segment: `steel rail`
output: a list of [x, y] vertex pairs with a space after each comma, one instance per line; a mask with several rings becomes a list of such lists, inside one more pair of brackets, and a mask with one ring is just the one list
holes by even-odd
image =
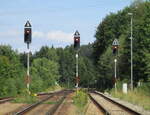
[[22, 115], [28, 112], [36, 107], [46, 101], [54, 96], [64, 92], [68, 90], [62, 90], [57, 92], [51, 94], [51, 95], [44, 99], [38, 102], [31, 105], [16, 113], [13, 115]]
[[36, 103], [31, 105], [24, 109], [14, 114], [17, 115], [21, 115], [29, 111], [37, 106], [50, 98], [54, 96], [52, 95], [48, 96], [47, 98]]
[[112, 115], [100, 104], [89, 94], [88, 94], [91, 100], [98, 108], [100, 110], [106, 115]]
[[142, 114], [124, 105], [117, 102], [113, 100], [101, 93], [94, 91], [95, 92], [91, 92], [97, 94], [100, 96], [101, 96], [110, 102], [116, 105], [129, 112], [135, 115], [142, 115]]
[[8, 99], [9, 98], [13, 98], [11, 97], [1, 97], [0, 100]]
[[74, 91], [70, 91], [66, 92], [64, 96], [60, 99], [59, 103], [57, 104], [49, 110], [46, 114], [47, 115], [52, 115], [57, 111], [60, 106], [64, 101], [69, 93], [73, 92]]
[[13, 115], [22, 115], [28, 112], [39, 105], [51, 98], [55, 95], [59, 94], [65, 91], [66, 90], [63, 90], [56, 92], [52, 94], [46, 98], [42, 100], [31, 105], [16, 113]]
[[3, 97], [5, 98], [0, 98], [0, 104], [13, 100], [15, 98], [9, 97]]

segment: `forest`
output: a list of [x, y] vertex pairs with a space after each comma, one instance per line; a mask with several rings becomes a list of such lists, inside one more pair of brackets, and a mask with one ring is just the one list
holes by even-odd
[[[144, 2], [135, 2], [121, 10], [116, 13], [110, 13], [100, 22], [94, 35], [96, 39], [93, 43], [89, 43], [88, 45], [81, 45], [79, 52], [79, 74], [80, 80], [79, 87], [85, 87], [96, 88], [101, 91], [112, 89], [114, 86], [114, 59], [115, 57], [112, 52], [112, 43], [114, 39], [118, 39], [119, 43], [119, 47], [117, 57], [118, 62], [117, 65], [117, 82], [125, 82], [130, 84], [130, 64], [131, 60], [130, 56], [130, 16], [127, 14], [132, 11], [133, 15], [133, 79], [134, 87], [137, 87], [138, 81], [146, 84], [150, 84], [150, 11], [150, 4], [149, 0]], [[75, 50], [72, 44], [63, 48], [56, 48], [52, 46], [44, 46], [34, 53], [30, 52], [30, 62], [31, 86], [30, 88], [31, 92], [39, 92], [43, 91], [52, 86], [58, 84], [61, 86], [70, 88], [75, 86]], [[14, 50], [8, 45], [0, 45], [0, 96], [14, 96], [19, 94], [26, 88], [26, 84], [25, 80], [27, 67], [27, 56], [26, 52], [21, 53], [16, 50]]]

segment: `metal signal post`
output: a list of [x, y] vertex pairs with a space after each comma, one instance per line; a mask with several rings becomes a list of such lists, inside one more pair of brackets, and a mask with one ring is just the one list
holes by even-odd
[[29, 21], [27, 21], [24, 27], [24, 42], [27, 43], [27, 76], [26, 81], [27, 79], [26, 83], [27, 81], [27, 88], [29, 92], [30, 92], [29, 88], [30, 90], [29, 86], [30, 88], [30, 82], [29, 84], [30, 80], [30, 70], [29, 72], [30, 68], [29, 69], [30, 65], [30, 55], [29, 57], [30, 53], [30, 50], [29, 45], [31, 42], [32, 36], [32, 32], [31, 25]]
[[78, 88], [79, 83], [77, 82], [79, 82], [78, 79], [79, 74], [78, 71], [78, 51], [76, 54], [76, 87]]
[[30, 66], [30, 60], [29, 62], [30, 58], [29, 54], [30, 56], [29, 44], [27, 44], [28, 49], [27, 52], [27, 88], [29, 91], [29, 85], [30, 87], [29, 81], [30, 77], [29, 79], [30, 75], [30, 73], [29, 68], [30, 70], [29, 64]]
[[115, 70], [115, 92], [117, 92], [116, 82], [117, 74], [117, 70], [116, 72], [117, 68], [117, 59], [114, 59], [115, 65], [114, 69], [115, 68], [114, 72]]
[[75, 54], [76, 60], [76, 88], [78, 88], [79, 84], [79, 72], [78, 61], [79, 55], [78, 54], [80, 46], [80, 35], [78, 31], [76, 31], [74, 35], [74, 48], [76, 51], [76, 56]]

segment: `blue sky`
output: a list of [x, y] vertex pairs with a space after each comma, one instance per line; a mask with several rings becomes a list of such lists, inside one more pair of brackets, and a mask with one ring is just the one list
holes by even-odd
[[103, 18], [111, 12], [116, 12], [131, 4], [132, 0], [0, 0], [0, 44], [7, 45], [11, 45], [13, 49], [17, 49], [21, 52], [26, 51], [26, 45], [24, 42], [23, 33], [24, 25], [28, 19], [31, 22], [33, 34], [32, 38], [31, 51], [39, 50], [41, 46], [45, 45], [52, 46], [52, 43], [56, 47], [64, 47], [67, 45], [73, 44], [73, 35], [76, 30], [80, 31], [81, 39], [81, 44], [86, 44], [95, 40], [94, 36], [96, 28]]

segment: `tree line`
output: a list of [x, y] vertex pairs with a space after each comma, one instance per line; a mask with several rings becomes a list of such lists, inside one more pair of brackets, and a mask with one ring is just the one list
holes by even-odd
[[133, 78], [134, 86], [137, 86], [138, 81], [149, 82], [150, 76], [150, 23], [150, 2], [148, 1], [142, 2], [144, 1], [137, 0], [129, 6], [121, 10], [116, 13], [111, 13], [104, 18], [97, 28], [95, 36], [96, 40], [93, 45], [94, 50], [93, 54], [98, 71], [98, 77], [99, 81], [97, 85], [101, 89], [109, 89], [113, 87], [114, 81], [114, 60], [115, 56], [112, 53], [112, 43], [114, 39], [118, 39], [120, 43], [118, 51], [117, 60], [118, 58], [117, 67], [117, 81], [122, 81], [127, 83], [130, 84], [131, 65], [130, 38], [130, 19], [131, 17], [127, 14], [129, 13], [133, 13]]
[[[71, 46], [67, 46], [64, 48], [57, 48], [46, 46], [41, 47], [41, 49], [33, 54], [30, 51], [30, 65], [31, 83], [30, 88], [31, 92], [38, 92], [43, 91], [50, 87], [55, 85], [58, 84], [65, 87], [74, 87], [76, 82], [75, 75], [75, 51], [72, 44]], [[26, 81], [27, 59], [27, 55], [24, 51], [24, 53], [20, 53], [16, 51], [12, 50], [11, 46], [0, 45], [0, 96], [13, 96], [22, 93], [26, 88]], [[95, 67], [92, 60], [93, 60], [91, 56], [92, 50], [92, 44], [88, 44], [90, 45], [85, 45], [81, 46], [79, 56], [79, 69], [80, 85], [83, 87], [87, 87], [90, 85], [94, 84], [95, 74]]]

